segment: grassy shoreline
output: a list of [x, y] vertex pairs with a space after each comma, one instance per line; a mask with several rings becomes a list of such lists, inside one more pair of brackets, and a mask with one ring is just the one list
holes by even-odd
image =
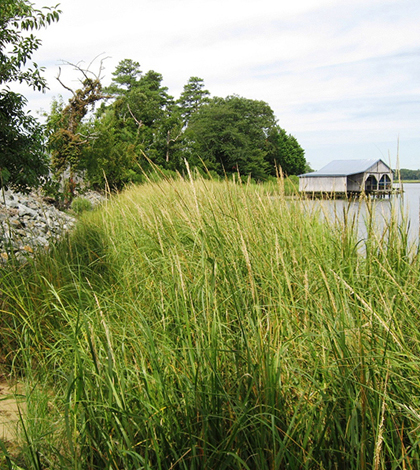
[[39, 255], [30, 264], [1, 273], [1, 354], [10, 370], [27, 381], [25, 428], [20, 465], [24, 468], [264, 469], [283, 468], [415, 468], [419, 465], [420, 339], [418, 324], [420, 297], [419, 259], [416, 253], [410, 255], [404, 226], [393, 220], [379, 233], [372, 216], [367, 222], [367, 239], [357, 240], [356, 220], [345, 216], [339, 225], [324, 219], [316, 210], [308, 211], [300, 200], [287, 198], [280, 180], [275, 199], [262, 188], [222, 181], [163, 181], [128, 190], [98, 210], [81, 218], [76, 230], [48, 255]]

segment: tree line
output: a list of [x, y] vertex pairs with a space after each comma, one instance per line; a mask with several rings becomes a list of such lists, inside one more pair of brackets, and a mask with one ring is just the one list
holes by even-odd
[[[189, 79], [178, 99], [170, 95], [161, 74], [152, 70], [143, 73], [138, 62], [131, 59], [123, 59], [112, 74], [111, 84], [105, 88], [101, 81], [102, 63], [98, 74], [76, 65], [80, 78], [80, 87], [74, 90], [67, 86], [60, 73], [57, 79], [72, 95], [66, 103], [61, 97], [54, 99], [48, 114], [45, 128], [23, 112], [25, 98], [6, 89], [0, 93], [0, 120], [3, 125], [0, 140], [0, 184], [23, 190], [35, 186], [53, 174], [56, 179], [66, 173], [71, 179], [80, 174], [91, 187], [103, 188], [105, 184], [118, 189], [131, 182], [141, 182], [149, 172], [157, 168], [161, 171], [184, 173], [187, 165], [201, 172], [223, 177], [233, 173], [263, 181], [281, 171], [287, 175], [303, 173], [307, 166], [303, 150], [296, 139], [280, 127], [272, 109], [267, 103], [234, 95], [226, 97], [212, 97], [205, 87], [203, 78], [193, 76]], [[6, 7], [0, 14], [2, 25], [0, 36], [0, 84], [15, 81], [26, 81], [29, 85], [42, 89], [46, 86], [38, 68], [24, 72], [20, 71], [40, 44], [35, 38], [27, 48], [27, 32], [57, 20], [60, 12], [56, 9], [35, 10], [28, 0], [5, 0]], [[17, 60], [7, 61], [6, 47], [15, 46], [18, 56], [26, 55], [20, 64]]]
[[[191, 76], [177, 101], [168, 92], [168, 88], [162, 85], [163, 75], [152, 70], [143, 73], [138, 62], [124, 58], [113, 71], [111, 86], [103, 88], [98, 78], [81, 69], [81, 88], [74, 92], [67, 105], [62, 101], [54, 101], [48, 120], [48, 148], [51, 152], [53, 167], [59, 172], [69, 167], [71, 173], [83, 173], [91, 185], [101, 187], [106, 183], [119, 189], [129, 182], [139, 182], [149, 170], [155, 167], [171, 172], [184, 172], [186, 163], [191, 167], [220, 176], [236, 173], [262, 181], [276, 174], [279, 168], [286, 174], [297, 174], [305, 170], [306, 162], [303, 150], [295, 138], [279, 126], [273, 111], [267, 103], [234, 95], [225, 98], [217, 97], [211, 98], [202, 78]], [[94, 114], [85, 120], [90, 105], [100, 102]]]
[[401, 179], [404, 180], [420, 180], [420, 169], [416, 170], [406, 169], [402, 169], [398, 170], [394, 170], [394, 173], [399, 173]]

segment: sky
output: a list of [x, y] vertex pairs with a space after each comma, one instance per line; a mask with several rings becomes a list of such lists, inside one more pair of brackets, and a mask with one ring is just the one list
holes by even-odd
[[[420, 0], [117, 0], [62, 0], [59, 7], [62, 11], [59, 22], [35, 34], [43, 43], [33, 57], [34, 61], [45, 68], [45, 73], [50, 89], [45, 94], [21, 90], [28, 99], [31, 112], [49, 111], [52, 99], [61, 95], [66, 100], [71, 96], [56, 79], [61, 66], [61, 82], [76, 90], [79, 76], [68, 63], [79, 64], [98, 74], [102, 59], [103, 84], [108, 85], [119, 62], [126, 58], [139, 62], [143, 73], [152, 70], [161, 73], [171, 95], [178, 98], [189, 78], [194, 75], [202, 78], [211, 95], [225, 97], [232, 94], [267, 102], [273, 110], [281, 127], [297, 138], [311, 167], [316, 170], [336, 159], [382, 159], [394, 168], [399, 163], [401, 168], [420, 169]], [[55, 5], [47, 0], [32, 0], [36, 8]]]

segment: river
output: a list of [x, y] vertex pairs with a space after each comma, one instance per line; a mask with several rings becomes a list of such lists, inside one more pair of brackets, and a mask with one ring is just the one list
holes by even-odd
[[403, 186], [404, 192], [402, 196], [406, 214], [410, 223], [410, 238], [414, 241], [418, 243], [419, 239], [419, 230], [420, 208], [420, 183], [404, 183]]
[[[420, 183], [404, 183], [403, 188], [404, 192], [387, 198], [373, 198], [372, 209], [375, 215], [375, 222], [378, 228], [379, 232], [385, 227], [394, 213], [400, 223], [404, 220], [408, 223], [401, 225], [403, 229], [408, 231], [408, 239], [410, 244], [417, 246], [419, 242], [420, 195]], [[359, 232], [359, 236], [362, 240], [366, 235], [366, 221], [368, 217], [368, 204], [364, 199], [350, 201], [345, 199], [329, 200], [306, 200], [305, 203], [308, 204], [308, 210], [321, 209], [322, 214], [327, 218], [332, 219], [337, 222], [342, 222], [346, 213], [348, 220], [356, 220]]]

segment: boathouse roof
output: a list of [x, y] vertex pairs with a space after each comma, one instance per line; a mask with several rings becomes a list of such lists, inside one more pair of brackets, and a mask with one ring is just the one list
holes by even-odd
[[389, 168], [381, 159], [365, 159], [361, 160], [336, 160], [332, 161], [318, 171], [299, 175], [301, 177], [315, 177], [338, 176], [348, 176], [366, 172], [376, 164], [376, 163], [381, 162], [385, 164]]

